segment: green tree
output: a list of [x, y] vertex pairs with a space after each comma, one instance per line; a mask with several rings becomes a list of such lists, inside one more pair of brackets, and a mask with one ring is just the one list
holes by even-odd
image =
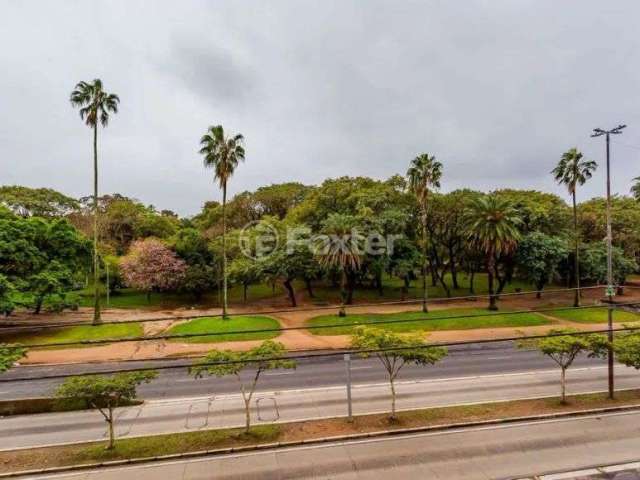
[[[582, 278], [595, 283], [606, 283], [607, 279], [607, 251], [605, 242], [601, 241], [586, 245], [582, 250], [580, 267], [581, 269]], [[626, 281], [627, 276], [638, 270], [638, 265], [634, 259], [626, 256], [621, 248], [612, 247], [612, 267], [613, 279], [616, 285], [621, 289]]]
[[67, 296], [67, 292], [73, 289], [85, 271], [90, 259], [90, 242], [64, 219], [50, 219], [35, 217], [25, 218], [11, 216], [0, 219], [0, 272], [12, 287], [8, 295], [8, 300], [18, 304], [24, 303], [38, 312], [45, 301], [57, 299], [57, 308], [74, 305]]
[[[613, 236], [612, 242], [613, 246], [621, 248], [627, 256], [634, 258], [640, 263], [640, 203], [633, 198], [614, 195], [611, 199], [611, 221]], [[599, 197], [579, 204], [579, 226], [582, 242], [600, 243], [606, 236], [606, 199]]]
[[[257, 347], [245, 352], [229, 350], [220, 351], [214, 350], [208, 353], [206, 357], [191, 367], [190, 372], [197, 378], [202, 378], [204, 374], [219, 377], [234, 375], [238, 381], [244, 403], [245, 413], [245, 432], [249, 433], [251, 425], [250, 404], [260, 377], [263, 372], [276, 369], [292, 369], [296, 367], [295, 361], [284, 358], [287, 352], [283, 343], [267, 340]], [[253, 373], [248, 382], [244, 381], [241, 375], [245, 370], [249, 370]]]
[[561, 403], [566, 404], [566, 371], [573, 363], [576, 357], [582, 353], [589, 353], [590, 356], [596, 356], [601, 355], [603, 351], [603, 346], [606, 342], [606, 338], [601, 335], [594, 334], [590, 335], [571, 335], [580, 331], [573, 329], [555, 329], [548, 332], [551, 336], [533, 340], [527, 340], [520, 342], [519, 347], [524, 348], [534, 347], [542, 353], [552, 359], [561, 369]]
[[617, 361], [627, 366], [640, 370], [640, 332], [636, 331], [632, 331], [627, 333], [617, 335], [613, 343], [613, 347], [616, 354]]
[[323, 232], [325, 236], [321, 238], [322, 244], [314, 246], [316, 256], [320, 264], [329, 269], [333, 268], [339, 270], [341, 275], [340, 285], [341, 297], [341, 304], [338, 316], [346, 316], [345, 306], [347, 302], [347, 285], [348, 275], [358, 271], [362, 262], [362, 250], [361, 239], [356, 231], [357, 221], [353, 216], [335, 213], [328, 216], [323, 225]]
[[521, 276], [535, 285], [537, 292], [537, 298], [540, 298], [543, 289], [545, 285], [552, 281], [557, 274], [560, 263], [566, 256], [568, 252], [564, 240], [560, 238], [551, 236], [540, 232], [533, 232], [524, 236], [518, 245], [517, 256], [517, 262]]
[[117, 113], [120, 100], [116, 94], [110, 94], [106, 92], [100, 79], [96, 79], [91, 82], [80, 81], [70, 95], [70, 100], [73, 107], [79, 108], [80, 116], [87, 126], [93, 129], [94, 179], [93, 185], [94, 189], [93, 202], [93, 259], [94, 281], [94, 313], [93, 320], [95, 324], [101, 320], [100, 307], [99, 274], [98, 235], [98, 159], [97, 146], [98, 124], [107, 127], [111, 113]]
[[9, 209], [18, 215], [25, 217], [31, 216], [52, 217], [62, 217], [78, 209], [80, 205], [78, 201], [52, 189], [46, 188], [33, 188], [13, 185], [15, 186], [4, 186], [0, 187], [0, 204], [6, 205]]
[[392, 398], [390, 419], [396, 420], [396, 399], [395, 382], [401, 370], [406, 364], [425, 365], [434, 365], [448, 354], [446, 347], [428, 346], [421, 334], [411, 335], [401, 335], [380, 329], [363, 327], [358, 327], [355, 331], [351, 341], [351, 348], [364, 351], [359, 356], [366, 358], [373, 356], [379, 359], [387, 372]]
[[103, 416], [108, 426], [108, 443], [106, 448], [111, 451], [115, 446], [115, 436], [114, 425], [115, 421], [114, 410], [119, 407], [129, 404], [136, 399], [137, 387], [144, 383], [148, 383], [157, 377], [157, 371], [146, 371], [144, 372], [121, 373], [109, 376], [99, 375], [92, 375], [71, 377], [61, 384], [56, 391], [56, 397], [62, 400], [82, 401], [92, 408], [97, 409]]
[[301, 203], [312, 188], [296, 182], [287, 182], [289, 183], [275, 184], [258, 188], [252, 196], [255, 203], [255, 207], [260, 217], [265, 216], [271, 216], [276, 217], [282, 221], [289, 211]]
[[634, 182], [630, 190], [630, 191], [632, 195], [635, 200], [640, 202], [640, 176], [633, 178], [633, 182]]
[[[247, 303], [247, 297], [248, 289], [251, 284], [259, 282], [263, 275], [263, 270], [259, 264], [252, 259], [244, 257], [239, 257], [234, 259], [229, 266], [228, 273], [230, 280], [234, 283], [243, 285], [243, 301]], [[295, 306], [295, 296], [293, 306]]]
[[4, 274], [0, 274], [0, 314], [8, 316], [12, 313], [15, 307], [12, 297], [13, 292], [15, 291], [15, 287], [8, 279]]
[[514, 208], [506, 201], [501, 199], [495, 195], [491, 194], [473, 199], [466, 214], [466, 229], [468, 237], [477, 248], [484, 253], [488, 276], [489, 310], [497, 310], [496, 298], [494, 284], [494, 278], [498, 276], [498, 256], [514, 252], [521, 237], [518, 227], [520, 220]]
[[15, 345], [0, 344], [0, 373], [3, 373], [11, 369], [19, 360], [25, 356], [27, 352], [25, 348]]
[[424, 257], [423, 269], [422, 273], [423, 279], [423, 302], [422, 306], [423, 312], [427, 312], [428, 291], [426, 278], [428, 262], [428, 231], [429, 193], [431, 188], [440, 188], [440, 181], [442, 174], [442, 164], [436, 160], [434, 156], [424, 153], [413, 159], [407, 172], [407, 176], [410, 190], [415, 196], [419, 205], [422, 230], [423, 253]]
[[572, 148], [563, 154], [559, 162], [552, 172], [557, 183], [566, 186], [572, 197], [572, 202], [574, 222], [574, 249], [575, 281], [576, 290], [574, 296], [574, 307], [580, 306], [580, 283], [579, 260], [579, 244], [578, 217], [576, 201], [576, 194], [577, 186], [582, 186], [590, 178], [597, 167], [597, 163], [594, 161], [583, 160], [583, 155], [576, 148]]
[[32, 298], [30, 305], [36, 315], [41, 312], [45, 300], [52, 298], [57, 298], [60, 303], [52, 310], [60, 310], [65, 306], [66, 300], [66, 291], [72, 287], [71, 279], [73, 274], [63, 265], [58, 262], [54, 261], [45, 268], [27, 279], [29, 293]]
[[227, 288], [227, 266], [226, 243], [226, 216], [227, 184], [239, 163], [245, 159], [245, 150], [243, 146], [244, 137], [240, 134], [230, 136], [226, 136], [222, 125], [210, 127], [200, 141], [201, 148], [199, 152], [204, 158], [204, 167], [214, 169], [214, 176], [219, 184], [223, 194], [222, 211], [222, 267], [223, 295], [222, 314], [223, 318], [227, 318], [228, 295]]

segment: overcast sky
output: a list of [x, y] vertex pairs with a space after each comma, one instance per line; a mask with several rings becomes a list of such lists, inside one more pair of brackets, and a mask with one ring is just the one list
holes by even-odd
[[[185, 215], [197, 213], [204, 201], [221, 197], [197, 153], [198, 141], [208, 125], [222, 123], [229, 132], [242, 132], [246, 138], [247, 159], [238, 169], [229, 187], [233, 193], [267, 184], [293, 180], [315, 185], [327, 177], [364, 175], [381, 178], [406, 171], [408, 161], [420, 152], [434, 153], [444, 165], [443, 190], [466, 186], [485, 190], [503, 187], [532, 188], [562, 193], [548, 173], [564, 150], [575, 146], [604, 167], [604, 140], [589, 138], [592, 127], [612, 128], [622, 121], [630, 126], [613, 142], [613, 191], [627, 193], [631, 178], [640, 174], [640, 2], [634, 0], [610, 2], [577, 0], [353, 1], [340, 0], [240, 1], [22, 1], [0, 0], [0, 108], [0, 183], [52, 187], [75, 197], [90, 194], [92, 169], [91, 134], [67, 101], [76, 82], [101, 77], [107, 90], [121, 95], [121, 110], [100, 137], [101, 192], [118, 192]], [[603, 168], [579, 194], [584, 199], [604, 192]]]

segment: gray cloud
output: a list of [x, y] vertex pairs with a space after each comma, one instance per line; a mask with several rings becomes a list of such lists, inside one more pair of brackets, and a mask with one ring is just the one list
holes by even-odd
[[[7, 71], [0, 79], [3, 115], [0, 119], [0, 182], [48, 186], [79, 196], [91, 190], [90, 135], [68, 103], [68, 93], [78, 80], [99, 77], [122, 98], [122, 110], [101, 135], [102, 191], [120, 191], [162, 208], [174, 208], [184, 214], [195, 213], [205, 200], [220, 196], [197, 154], [197, 142], [207, 125], [219, 123], [246, 136], [248, 156], [232, 181], [233, 192], [291, 179], [316, 184], [328, 176], [367, 175], [382, 178], [406, 170], [407, 162], [420, 151], [435, 153], [445, 166], [444, 189], [468, 187], [487, 189], [509, 186], [541, 189], [564, 194], [548, 173], [563, 151], [577, 145], [590, 159], [603, 160], [604, 142], [588, 138], [592, 128], [626, 122], [630, 127], [614, 144], [614, 191], [628, 192], [630, 179], [640, 173], [640, 100], [636, 91], [640, 80], [640, 38], [636, 33], [640, 4], [632, 0], [608, 3], [591, 0], [445, 1], [263, 1], [177, 2], [111, 1], [2, 2], [0, 9], [5, 24], [0, 33], [0, 60]], [[580, 194], [584, 198], [602, 193], [605, 178], [601, 170]]]

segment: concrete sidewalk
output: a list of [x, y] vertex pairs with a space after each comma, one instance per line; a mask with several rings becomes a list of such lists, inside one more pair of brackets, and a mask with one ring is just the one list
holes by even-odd
[[[397, 383], [398, 409], [409, 409], [559, 395], [559, 371], [552, 370], [524, 373], [403, 382]], [[241, 426], [245, 424], [242, 398], [238, 394], [216, 396], [150, 401], [140, 406], [122, 408], [117, 411], [116, 433], [118, 437], [136, 436]], [[28, 447], [101, 440], [105, 437], [105, 424], [98, 411], [84, 411], [16, 416], [0, 418], [0, 449], [4, 450]], [[345, 387], [323, 387], [315, 389], [288, 390], [256, 393], [252, 406], [253, 423], [289, 422], [308, 419], [345, 416], [347, 412]], [[358, 385], [353, 388], [353, 414], [380, 413], [390, 410], [390, 396], [388, 384], [377, 383], [369, 385]], [[570, 370], [568, 376], [569, 393], [602, 392], [606, 387], [606, 367], [593, 367]], [[640, 373], [633, 369], [617, 367], [617, 388], [637, 388], [640, 383]]]

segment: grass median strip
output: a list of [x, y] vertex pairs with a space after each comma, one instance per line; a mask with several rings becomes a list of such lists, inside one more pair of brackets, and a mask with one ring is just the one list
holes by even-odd
[[[254, 316], [232, 316], [227, 319], [223, 319], [220, 317], [210, 317], [200, 318], [176, 325], [169, 329], [165, 334], [174, 335], [185, 335], [215, 333], [215, 335], [208, 335], [202, 336], [172, 339], [172, 341], [190, 343], [210, 343], [230, 341], [265, 340], [274, 338], [279, 335], [279, 331], [252, 333], [243, 333], [243, 331], [259, 330], [262, 329], [277, 330], [281, 327], [279, 323], [276, 319], [266, 316], [256, 315]], [[238, 333], [225, 333], [227, 332], [240, 332]]]
[[[549, 312], [548, 314], [555, 317], [579, 323], [607, 323], [608, 319], [607, 308], [584, 308], [586, 309], [566, 310], [560, 310]], [[630, 323], [640, 321], [640, 315], [626, 311], [617, 309], [613, 311], [613, 321], [621, 323], [627, 322]]]
[[241, 429], [199, 430], [191, 432], [133, 438], [124, 438], [117, 440], [115, 449], [108, 451], [101, 442], [0, 452], [0, 472], [4, 473], [17, 471], [148, 457], [281, 442], [291, 442], [337, 436], [399, 429], [445, 425], [453, 423], [470, 422], [558, 413], [638, 404], [640, 400], [640, 390], [619, 391], [615, 400], [608, 400], [605, 393], [570, 396], [566, 405], [560, 404], [557, 397], [533, 400], [522, 400], [416, 410], [400, 412], [396, 421], [391, 422], [386, 414], [356, 416], [351, 423], [345, 418], [338, 418], [256, 426], [248, 435]]
[[[353, 323], [373, 323], [399, 320], [418, 320], [406, 323], [381, 323], [379, 327], [390, 331], [403, 332], [453, 330], [459, 330], [479, 328], [516, 327], [546, 325], [552, 322], [539, 314], [529, 312], [505, 315], [499, 313], [491, 314], [487, 309], [469, 308], [458, 308], [460, 309], [433, 310], [428, 313], [418, 311], [383, 314], [350, 314], [345, 317], [340, 317], [336, 315], [325, 315], [311, 318], [307, 324], [314, 327], [311, 332], [317, 335], [345, 335], [353, 333]], [[454, 318], [445, 317], [465, 316], [478, 315], [478, 317]], [[340, 325], [336, 327], [330, 327], [326, 325]], [[315, 328], [326, 326], [326, 328]]]
[[[65, 327], [57, 329], [3, 336], [1, 341], [5, 343], [35, 344], [52, 343], [58, 343], [110, 339], [115, 339], [142, 336], [144, 331], [142, 325], [138, 323], [121, 323], [123, 324], [87, 325], [69, 327]], [[58, 347], [61, 348], [77, 348], [83, 346], [79, 344], [71, 347]]]

